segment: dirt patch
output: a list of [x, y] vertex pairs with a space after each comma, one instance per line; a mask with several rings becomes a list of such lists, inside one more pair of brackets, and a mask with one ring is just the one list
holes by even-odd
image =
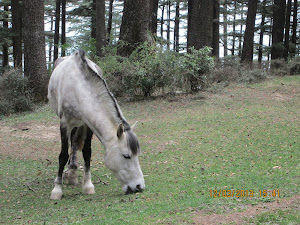
[[0, 152], [1, 155], [7, 156], [19, 159], [32, 159], [36, 160], [47, 159], [54, 157], [59, 151], [60, 137], [59, 128], [59, 124], [49, 123], [36, 122], [31, 122], [21, 123], [11, 126], [9, 126], [4, 123], [0, 123], [0, 141], [1, 145]]
[[300, 195], [296, 195], [291, 198], [287, 199], [277, 199], [273, 202], [269, 203], [262, 203], [255, 206], [248, 206], [246, 211], [240, 212], [231, 212], [223, 214], [218, 214], [200, 211], [194, 213], [194, 220], [195, 224], [207, 225], [216, 224], [245, 224], [247, 218], [253, 218], [262, 213], [275, 211], [280, 209], [283, 210], [295, 206], [300, 209]]

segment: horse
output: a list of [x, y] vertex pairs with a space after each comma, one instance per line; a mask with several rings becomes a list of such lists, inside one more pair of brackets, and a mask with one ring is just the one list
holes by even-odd
[[[98, 138], [104, 147], [105, 151], [104, 161], [106, 166], [114, 173], [123, 187], [123, 191], [127, 194], [144, 191], [145, 186], [144, 177], [139, 163], [138, 156], [140, 152], [140, 147], [138, 139], [134, 132], [137, 122], [132, 126], [127, 122], [115, 98], [109, 89], [105, 80], [102, 75], [102, 71], [100, 67], [90, 60], [82, 49], [70, 56], [61, 57], [56, 61], [54, 69], [49, 81], [48, 90], [48, 99], [52, 108], [60, 119], [61, 149], [59, 156], [59, 167], [50, 198], [54, 200], [58, 200], [62, 198], [62, 186], [63, 180], [73, 184], [78, 184], [77, 171], [77, 151], [81, 150], [84, 160], [83, 191], [86, 194], [95, 194], [94, 186], [91, 180], [90, 164], [91, 156], [91, 142], [93, 134]], [[64, 173], [64, 167], [68, 162], [68, 171]], [[69, 144], [71, 144], [71, 152], [69, 156]]]

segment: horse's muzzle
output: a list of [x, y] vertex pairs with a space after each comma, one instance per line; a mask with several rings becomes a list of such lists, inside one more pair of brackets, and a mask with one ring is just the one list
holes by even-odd
[[141, 186], [142, 185], [136, 185], [136, 186], [135, 190], [132, 190], [129, 185], [127, 189], [125, 193], [126, 194], [130, 194], [140, 192], [144, 191], [143, 190]]

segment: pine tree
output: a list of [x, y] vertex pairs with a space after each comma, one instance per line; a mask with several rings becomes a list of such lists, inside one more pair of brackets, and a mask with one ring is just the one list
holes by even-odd
[[101, 57], [104, 56], [103, 49], [106, 44], [106, 37], [105, 18], [105, 0], [97, 0], [96, 3], [96, 43], [97, 55]]
[[12, 1], [11, 1], [12, 21], [13, 42], [13, 49], [14, 67], [17, 68], [22, 68], [22, 14], [21, 5], [19, 0], [14, 0]]

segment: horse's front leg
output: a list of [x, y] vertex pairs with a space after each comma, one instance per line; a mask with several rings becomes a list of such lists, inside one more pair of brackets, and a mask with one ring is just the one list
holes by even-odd
[[90, 163], [91, 155], [91, 141], [93, 133], [90, 128], [87, 127], [86, 134], [86, 136], [83, 149], [82, 150], [83, 156], [85, 163], [84, 169], [83, 184], [83, 192], [87, 194], [93, 194], [95, 193], [94, 186], [91, 181]]
[[64, 168], [67, 162], [69, 157], [68, 153], [68, 149], [69, 145], [68, 140], [67, 128], [66, 128], [65, 124], [61, 123], [60, 125], [61, 141], [61, 152], [59, 156], [59, 167], [58, 174], [54, 182], [55, 186], [51, 193], [51, 197], [50, 198], [54, 200], [58, 200], [61, 199], [62, 195], [62, 176]]

